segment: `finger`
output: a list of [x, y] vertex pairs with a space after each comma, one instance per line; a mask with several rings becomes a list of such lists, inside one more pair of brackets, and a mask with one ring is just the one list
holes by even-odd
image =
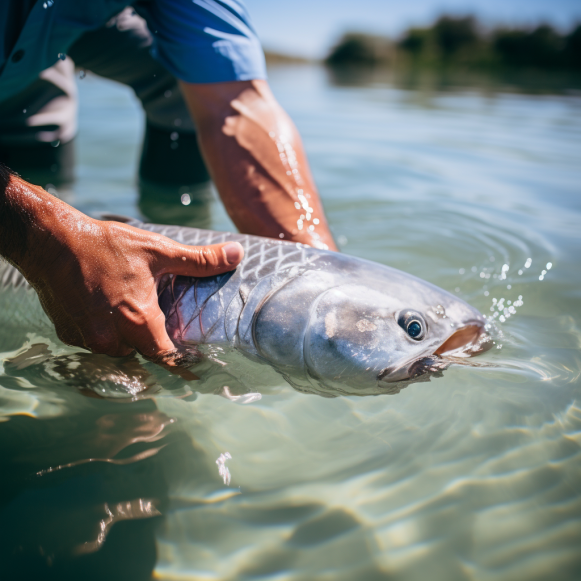
[[98, 354], [107, 355], [113, 357], [124, 357], [134, 352], [134, 348], [124, 342], [112, 328], [104, 327], [100, 325], [96, 326], [88, 323], [82, 331], [83, 339], [82, 347], [83, 346], [94, 354]]
[[154, 359], [163, 353], [175, 350], [175, 346], [169, 337], [165, 327], [165, 316], [156, 304], [151, 310], [148, 316], [144, 318], [139, 322], [131, 322], [131, 313], [123, 313], [126, 317], [126, 322], [120, 330], [126, 342], [130, 344], [140, 353], [148, 359]]
[[191, 357], [188, 353], [176, 348], [175, 349], [161, 353], [157, 357], [150, 359], [153, 362], [169, 371], [172, 374], [180, 376], [187, 381], [193, 381], [201, 379], [187, 368], [191, 367], [195, 363], [200, 360], [195, 357]]
[[179, 375], [189, 382], [200, 378], [186, 369], [198, 361], [194, 353], [190, 353], [182, 349], [176, 348], [169, 337], [165, 328], [165, 318], [160, 309], [158, 314], [137, 329], [134, 335], [133, 345], [145, 358], [163, 367], [173, 373]]
[[165, 248], [156, 265], [156, 274], [171, 274], [200, 277], [216, 275], [233, 270], [240, 262], [245, 254], [243, 248], [239, 242], [229, 242], [205, 246], [188, 246], [176, 243]]

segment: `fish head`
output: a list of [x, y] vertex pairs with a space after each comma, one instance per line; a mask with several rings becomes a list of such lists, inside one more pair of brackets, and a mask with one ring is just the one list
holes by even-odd
[[425, 380], [425, 376], [442, 370], [450, 364], [445, 359], [447, 355], [466, 356], [473, 355], [490, 347], [491, 341], [486, 329], [486, 320], [479, 311], [462, 300], [431, 284], [394, 269], [388, 269], [387, 276], [370, 278], [334, 287], [320, 294], [312, 306], [304, 338], [304, 364], [310, 379], [318, 384], [344, 391], [344, 386], [377, 393], [397, 382]]

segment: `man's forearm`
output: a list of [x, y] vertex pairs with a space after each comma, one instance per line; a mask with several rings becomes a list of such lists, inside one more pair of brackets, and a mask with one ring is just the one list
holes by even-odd
[[148, 358], [171, 365], [179, 363], [181, 355], [168, 335], [165, 326], [165, 317], [158, 304], [157, 281], [164, 274], [192, 276], [211, 276], [232, 270], [244, 256], [241, 244], [230, 242], [201, 247], [183, 245], [157, 234], [115, 222], [104, 222], [90, 218], [37, 186], [27, 183], [2, 166], [0, 176], [0, 254], [18, 268], [36, 290], [43, 308], [54, 324], [58, 337], [65, 343], [112, 355], [126, 355], [136, 349]]
[[27, 223], [30, 219], [30, 215], [18, 204], [17, 197], [18, 193], [14, 191], [15, 184], [14, 180], [15, 176], [7, 167], [0, 163], [0, 255], [13, 264], [17, 264], [25, 254], [28, 245], [27, 228]]
[[202, 151], [213, 179], [230, 216], [241, 232], [303, 242], [312, 246], [336, 250], [297, 130], [288, 116], [275, 100], [264, 80], [210, 85], [194, 85], [182, 83], [182, 89], [196, 122]]

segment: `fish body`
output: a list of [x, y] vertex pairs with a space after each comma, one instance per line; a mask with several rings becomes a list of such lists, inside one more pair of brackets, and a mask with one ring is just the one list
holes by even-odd
[[[487, 342], [484, 317], [470, 305], [440, 288], [396, 269], [344, 254], [311, 248], [305, 245], [254, 236], [150, 224], [127, 219], [128, 224], [164, 235], [187, 245], [203, 245], [235, 240], [243, 245], [246, 255], [238, 268], [230, 273], [204, 278], [165, 275], [159, 282], [159, 303], [166, 317], [166, 328], [174, 343], [185, 345], [215, 344], [233, 347], [250, 357], [270, 364], [297, 389], [325, 394], [346, 393], [381, 393], [397, 382], [413, 380], [441, 367], [439, 354], [458, 351], [479, 352]], [[26, 285], [4, 265], [0, 270], [0, 302], [6, 293]]]

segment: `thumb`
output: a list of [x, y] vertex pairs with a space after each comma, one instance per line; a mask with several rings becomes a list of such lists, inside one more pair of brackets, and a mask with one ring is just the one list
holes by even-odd
[[241, 244], [237, 242], [228, 242], [205, 246], [189, 246], [177, 243], [165, 246], [155, 265], [156, 275], [163, 274], [171, 274], [200, 277], [212, 276], [233, 270], [240, 262], [244, 255], [244, 250]]

